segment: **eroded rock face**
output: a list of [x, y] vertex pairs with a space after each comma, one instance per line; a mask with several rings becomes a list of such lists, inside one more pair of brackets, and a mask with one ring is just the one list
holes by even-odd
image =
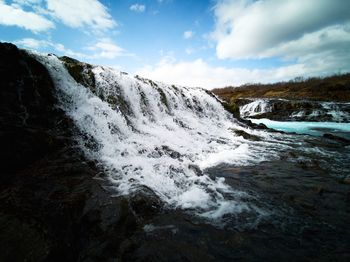
[[12, 44], [0, 44], [0, 131], [1, 182], [0, 187], [0, 261], [72, 261], [96, 258], [105, 260], [117, 256], [119, 244], [135, 229], [137, 224], [127, 199], [112, 197], [110, 193], [103, 189], [101, 184], [94, 178], [99, 172], [94, 163], [88, 161], [76, 145], [73, 135], [78, 132], [72, 122], [57, 106], [55, 95], [55, 88], [45, 67]]

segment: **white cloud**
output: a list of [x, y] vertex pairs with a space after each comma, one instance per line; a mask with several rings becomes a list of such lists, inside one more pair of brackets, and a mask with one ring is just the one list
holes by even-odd
[[13, 0], [13, 4], [14, 3], [19, 5], [28, 6], [35, 4], [38, 4], [42, 2], [42, 0]]
[[49, 20], [44, 17], [37, 14], [33, 12], [24, 11], [18, 4], [8, 5], [5, 4], [4, 1], [0, 1], [0, 24], [8, 26], [16, 26], [35, 32], [35, 33], [45, 31], [55, 27], [53, 23]]
[[87, 49], [96, 53], [91, 56], [92, 59], [98, 59], [102, 58], [109, 59], [113, 59], [119, 56], [128, 55], [124, 52], [126, 51], [114, 43], [113, 42], [113, 41], [107, 38], [105, 38], [94, 44], [88, 47]]
[[79, 28], [87, 26], [97, 31], [105, 30], [114, 28], [117, 24], [108, 12], [107, 8], [97, 0], [47, 0], [47, 9], [51, 12], [52, 16], [61, 21], [68, 26], [75, 28]]
[[48, 40], [42, 40], [30, 38], [24, 38], [19, 40], [14, 41], [14, 44], [24, 48], [37, 50], [40, 51], [44, 51], [48, 48], [52, 48], [60, 55], [65, 55], [80, 59], [94, 60], [97, 59], [113, 59], [120, 56], [133, 56], [133, 55], [125, 52], [125, 50], [120, 47], [111, 40], [107, 38], [101, 39], [97, 42], [89, 46], [85, 47], [86, 53], [77, 52], [67, 48], [62, 44], [53, 42]]
[[18, 40], [14, 41], [15, 44], [21, 47], [31, 49], [38, 50], [42, 50], [49, 47], [52, 48], [61, 55], [65, 55], [77, 58], [85, 58], [83, 59], [89, 58], [89, 56], [85, 54], [78, 52], [76, 52], [66, 48], [63, 44], [57, 43], [55, 43], [51, 41], [45, 40], [41, 40], [30, 38], [25, 38]]
[[347, 24], [330, 26], [316, 31], [311, 33], [306, 34], [301, 37], [297, 39], [282, 43], [272, 48], [266, 48], [261, 54], [266, 57], [277, 56], [282, 55], [287, 58], [297, 58], [302, 61], [307, 57], [315, 53], [319, 54], [323, 54], [325, 52], [332, 52], [335, 56], [342, 49], [346, 49], [350, 51], [350, 23]]
[[[232, 58], [236, 59], [241, 58], [258, 58], [274, 56], [291, 56], [287, 47], [293, 48], [294, 58], [298, 59], [304, 51], [305, 43], [309, 52], [318, 53], [320, 46], [326, 47], [323, 43], [324, 39], [319, 37], [313, 37], [322, 33], [323, 32], [327, 33], [324, 28], [331, 28], [336, 25], [343, 27], [343, 33], [350, 35], [349, 26], [344, 25], [350, 20], [350, 2], [341, 0], [268, 0], [262, 1], [240, 0], [235, 1], [231, 0], [219, 0], [214, 9], [216, 20], [216, 29], [212, 35], [217, 43], [216, 49], [217, 55], [220, 59]], [[333, 46], [328, 46], [328, 49], [337, 49], [338, 43], [336, 36], [331, 33], [328, 37], [332, 37]], [[312, 37], [313, 41], [309, 41]]]
[[13, 3], [16, 4], [23, 6], [28, 6], [40, 4], [43, 0], [13, 0]]
[[[136, 71], [135, 73], [144, 77], [164, 82], [170, 84], [175, 84], [196, 87], [202, 87], [207, 89], [218, 88], [232, 85], [236, 86], [248, 83], [267, 83], [281, 81], [286, 81], [294, 78], [298, 76], [319, 76], [323, 75], [325, 71], [335, 70], [334, 73], [339, 73], [335, 60], [331, 63], [325, 63], [322, 59], [314, 60], [311, 64], [305, 63], [301, 63], [270, 69], [256, 69], [236, 68], [218, 67], [212, 66], [201, 59], [184, 62], [176, 62], [174, 59], [164, 58], [155, 66], [146, 66]], [[350, 65], [348, 64], [345, 70], [350, 71]], [[323, 59], [328, 60], [332, 57], [326, 57]], [[344, 58], [344, 63], [350, 61]]]
[[183, 36], [185, 39], [189, 39], [193, 37], [194, 33], [193, 31], [187, 30], [189, 31], [185, 31], [183, 34]]
[[[114, 28], [117, 24], [115, 20], [110, 15], [107, 8], [98, 0], [26, 0], [14, 0], [11, 5], [6, 5], [4, 1], [0, 0], [0, 24], [7, 25], [16, 25], [35, 32], [44, 31], [54, 27], [54, 23], [48, 19], [59, 21], [68, 26], [74, 28], [85, 28], [92, 29], [95, 33]], [[24, 11], [23, 8], [29, 9], [32, 11]]]
[[136, 4], [131, 5], [129, 9], [132, 11], [140, 13], [144, 12], [146, 10], [146, 6], [141, 4], [136, 3]]
[[25, 38], [20, 40], [14, 41], [15, 44], [25, 48], [38, 50], [39, 49], [46, 47], [49, 45], [49, 42], [45, 40], [39, 40], [31, 38]]
[[186, 54], [191, 55], [193, 53], [194, 53], [195, 50], [192, 48], [190, 47], [185, 49]]

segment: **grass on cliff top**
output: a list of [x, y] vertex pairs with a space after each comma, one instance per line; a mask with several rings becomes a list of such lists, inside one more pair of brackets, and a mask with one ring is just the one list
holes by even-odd
[[329, 101], [350, 102], [350, 73], [340, 75], [336, 75], [324, 78], [314, 78], [316, 77], [305, 79], [301, 78], [297, 78], [288, 82], [282, 82], [271, 84], [248, 84], [238, 87], [229, 86], [224, 88], [213, 89], [212, 92], [228, 102], [233, 99], [242, 98], [281, 98], [294, 100], [305, 99], [323, 101]]

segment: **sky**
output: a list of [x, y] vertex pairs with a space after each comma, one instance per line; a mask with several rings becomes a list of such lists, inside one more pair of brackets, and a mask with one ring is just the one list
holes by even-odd
[[335, 74], [350, 72], [350, 1], [346, 0], [163, 0], [15, 0], [0, 0], [0, 41], [13, 43], [20, 47], [46, 53], [69, 56], [85, 62], [112, 67], [122, 71], [171, 84], [176, 84], [210, 89], [228, 86], [236, 86], [248, 83], [267, 83], [281, 81], [288, 81], [297, 77], [325, 76]]

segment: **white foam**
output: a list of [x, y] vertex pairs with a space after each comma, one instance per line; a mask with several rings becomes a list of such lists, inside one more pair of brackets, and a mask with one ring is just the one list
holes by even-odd
[[271, 112], [272, 109], [270, 105], [268, 100], [261, 99], [257, 99], [253, 101], [240, 107], [240, 113], [241, 117], [249, 117], [262, 114], [264, 113]]
[[[260, 162], [276, 155], [264, 149], [268, 143], [272, 148], [276, 141], [267, 142], [272, 136], [262, 131], [243, 130], [266, 138], [265, 142], [250, 142], [233, 134], [232, 129], [242, 129], [214, 98], [201, 89], [169, 86], [158, 82], [151, 82], [126, 75], [109, 68], [93, 67], [96, 81], [95, 93], [74, 81], [58, 57], [35, 54], [36, 58], [46, 66], [60, 94], [61, 106], [85, 135], [81, 140], [81, 145], [88, 157], [98, 160], [103, 166], [115, 188], [116, 194], [128, 194], [144, 185], [150, 188], [165, 202], [171, 207], [195, 210], [210, 217], [216, 217], [224, 214], [242, 212], [247, 206], [243, 200], [237, 200], [237, 196], [243, 194], [225, 184], [223, 178], [211, 179], [204, 173], [199, 174], [193, 166], [197, 166], [203, 172], [205, 168], [224, 163], [247, 165]], [[97, 145], [92, 147], [86, 145], [86, 137], [90, 138]], [[108, 98], [114, 98], [108, 103]]]

